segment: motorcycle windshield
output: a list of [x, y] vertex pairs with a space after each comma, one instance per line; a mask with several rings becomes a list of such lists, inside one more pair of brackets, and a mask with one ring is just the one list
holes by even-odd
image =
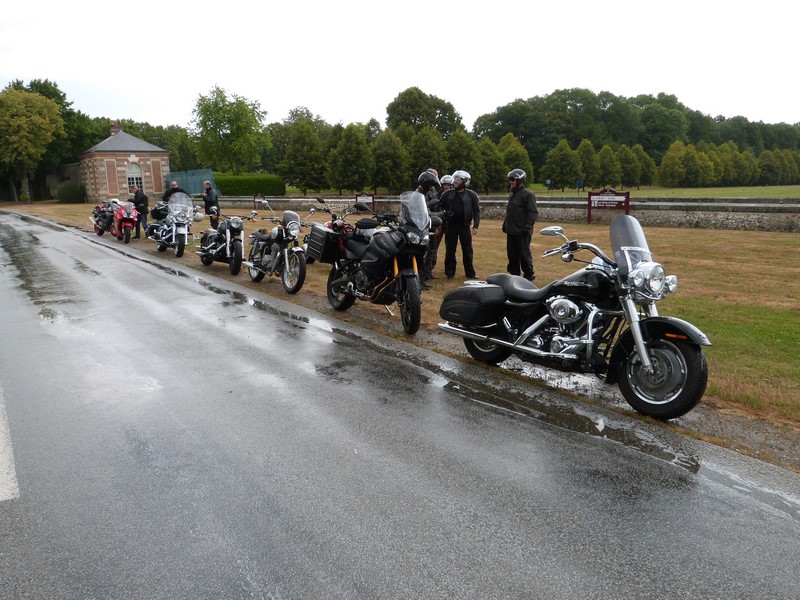
[[610, 228], [611, 245], [620, 273], [626, 275], [636, 268], [641, 262], [652, 262], [652, 256], [643, 230], [637, 219], [628, 215], [621, 215], [616, 217], [611, 221]]
[[182, 212], [191, 217], [193, 208], [191, 197], [184, 193], [180, 192], [175, 192], [169, 198], [168, 207], [173, 214]]
[[289, 210], [285, 210], [283, 213], [283, 224], [286, 225], [291, 221], [300, 222], [300, 217], [296, 212]]
[[426, 200], [424, 195], [417, 191], [405, 192], [401, 194], [401, 206], [400, 223], [405, 225], [411, 229], [415, 230], [420, 234], [424, 234], [428, 230], [430, 222], [430, 217], [428, 212]]
[[119, 203], [123, 212], [127, 215], [131, 215], [134, 208], [134, 206], [132, 202], [126, 201], [124, 201]]

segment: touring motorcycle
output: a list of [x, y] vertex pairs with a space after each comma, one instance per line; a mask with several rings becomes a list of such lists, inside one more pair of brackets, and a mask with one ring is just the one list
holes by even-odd
[[170, 196], [167, 203], [161, 201], [157, 202], [151, 210], [151, 217], [158, 221], [148, 225], [147, 234], [148, 238], [158, 243], [157, 251], [164, 252], [168, 248], [174, 248], [176, 257], [182, 257], [191, 231], [191, 221], [201, 221], [203, 217], [199, 206], [193, 206], [189, 195], [182, 192], [176, 192]]
[[126, 245], [130, 242], [132, 232], [138, 219], [138, 213], [132, 201], [118, 201], [116, 209], [113, 214], [113, 221], [111, 226], [111, 230], [118, 240], [123, 240]]
[[[306, 275], [306, 256], [304, 247], [299, 241], [300, 232], [305, 223], [295, 211], [285, 210], [280, 218], [276, 216], [262, 218], [276, 224], [271, 230], [261, 229], [250, 234], [249, 238], [251, 245], [247, 261], [243, 263], [247, 268], [252, 282], [259, 282], [267, 275], [279, 275], [285, 292], [292, 294], [299, 292], [304, 283]], [[263, 205], [271, 210], [268, 203], [264, 200]], [[255, 210], [250, 217], [256, 216]]]
[[355, 203], [354, 208], [372, 213], [373, 218], [361, 218], [353, 227], [343, 219], [335, 219], [329, 228], [316, 225], [312, 227], [309, 243], [309, 253], [322, 263], [332, 263], [327, 283], [327, 294], [330, 305], [337, 311], [346, 311], [358, 299], [386, 306], [396, 302], [400, 308], [402, 325], [405, 333], [414, 334], [419, 330], [421, 315], [421, 284], [419, 268], [428, 244], [430, 221], [425, 198], [421, 193], [416, 191], [402, 193], [400, 217], [393, 213], [375, 214], [362, 202]]
[[106, 231], [110, 230], [114, 221], [114, 215], [118, 207], [120, 201], [115, 198], [105, 201], [95, 206], [89, 220], [93, 225], [94, 231], [98, 236], [102, 236]]
[[[236, 216], [229, 217], [219, 214], [222, 219], [219, 223], [217, 229], [209, 228], [201, 236], [199, 249], [196, 253], [200, 256], [201, 263], [206, 266], [211, 265], [214, 261], [227, 263], [231, 274], [236, 276], [240, 272], [243, 261], [243, 218]], [[211, 207], [212, 211], [217, 214], [217, 207]], [[251, 217], [257, 213], [252, 210]]]
[[580, 250], [595, 254], [585, 268], [540, 288], [522, 277], [503, 273], [489, 276], [485, 282], [470, 282], [447, 293], [440, 307], [440, 316], [447, 322], [439, 324], [440, 330], [463, 337], [466, 349], [474, 359], [496, 365], [513, 354], [526, 361], [562, 371], [595, 374], [609, 384], [617, 384], [627, 402], [640, 413], [664, 420], [679, 417], [695, 407], [706, 390], [708, 371], [702, 347], [712, 345], [705, 334], [692, 324], [674, 317], [659, 316], [656, 303], [677, 289], [677, 276], [666, 276], [662, 265], [654, 261], [640, 223], [631, 215], [619, 215], [610, 222], [610, 234], [613, 259], [593, 244], [568, 239], [559, 226], [544, 227], [540, 233], [545, 236], [562, 237], [562, 246], [545, 251], [544, 257], [560, 255], [563, 262], [571, 263]]

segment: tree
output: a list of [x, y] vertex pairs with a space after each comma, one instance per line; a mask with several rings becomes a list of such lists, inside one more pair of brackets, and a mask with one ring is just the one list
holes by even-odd
[[387, 188], [391, 192], [402, 192], [406, 186], [408, 179], [408, 173], [409, 155], [399, 137], [390, 129], [386, 129], [378, 134], [372, 146], [372, 152], [375, 162], [375, 168], [372, 180], [373, 189], [376, 194], [379, 187]]
[[[14, 179], [20, 181], [21, 191], [25, 199], [30, 199], [29, 173], [35, 170], [45, 154], [50, 143], [58, 136], [64, 136], [64, 125], [58, 104], [52, 100], [36, 93], [7, 88], [0, 95], [0, 167]], [[12, 196], [17, 202], [16, 186], [12, 186]]]
[[593, 188], [598, 185], [599, 175], [599, 164], [596, 151], [591, 140], [583, 139], [578, 146], [576, 151], [581, 164], [581, 170], [583, 177], [583, 187]]
[[604, 187], [617, 185], [621, 180], [621, 167], [616, 155], [609, 145], [604, 145], [598, 153], [599, 171], [599, 179]]
[[642, 130], [640, 138], [643, 146], [650, 155], [658, 162], [674, 141], [686, 142], [689, 123], [685, 115], [677, 108], [666, 108], [660, 104], [654, 103], [644, 107], [641, 114], [641, 120]]
[[534, 181], [534, 169], [527, 151], [520, 141], [514, 134], [508, 133], [501, 138], [498, 144], [498, 148], [503, 158], [505, 168], [507, 173], [515, 168], [520, 168], [526, 172], [528, 181]]
[[565, 138], [553, 149], [548, 153], [546, 161], [542, 168], [542, 176], [551, 180], [552, 186], [563, 189], [569, 186], [573, 185], [575, 181], [582, 177], [581, 166], [581, 162], [577, 152], [571, 149], [568, 142]]
[[407, 176], [409, 183], [416, 185], [416, 181], [419, 174], [428, 168], [434, 168], [440, 171], [444, 171], [447, 160], [447, 148], [440, 134], [432, 126], [425, 126], [412, 138], [410, 146], [408, 147], [410, 159], [410, 171]]
[[340, 141], [335, 150], [331, 152], [328, 161], [328, 178], [331, 185], [342, 193], [344, 189], [356, 191], [362, 190], [372, 181], [375, 165], [370, 146], [367, 142], [365, 126], [358, 124], [349, 124], [344, 130]]
[[621, 181], [623, 188], [627, 185], [628, 188], [640, 186], [641, 166], [639, 161], [633, 151], [627, 145], [623, 144], [616, 150], [616, 155], [620, 165]]
[[387, 115], [386, 124], [400, 135], [398, 129], [401, 124], [408, 124], [416, 132], [427, 126], [435, 128], [445, 140], [458, 129], [463, 127], [461, 117], [455, 110], [452, 104], [424, 92], [417, 87], [411, 87], [401, 92], [386, 108]]
[[454, 132], [445, 144], [447, 152], [447, 172], [451, 173], [460, 169], [469, 172], [476, 186], [480, 185], [485, 179], [486, 175], [483, 171], [475, 143], [471, 137], [462, 129]]
[[641, 144], [635, 144], [631, 150], [638, 159], [640, 166], [640, 185], [651, 185], [656, 181], [657, 169], [655, 162], [646, 152]]
[[249, 101], [235, 94], [229, 99], [225, 91], [215, 86], [208, 96], [200, 95], [193, 113], [194, 132], [197, 143], [199, 158], [214, 169], [238, 174], [254, 168], [259, 164], [261, 153], [270, 147], [270, 141], [263, 124], [266, 113], [262, 111], [257, 101]]
[[672, 143], [661, 161], [659, 168], [659, 180], [661, 184], [667, 187], [679, 187], [685, 179], [685, 164], [683, 159], [686, 152], [686, 147], [684, 143], [680, 141], [676, 141]]
[[476, 146], [479, 158], [485, 173], [485, 178], [480, 182], [483, 192], [487, 194], [493, 191], [504, 189], [507, 181], [507, 171], [504, 164], [502, 156], [496, 144], [488, 137], [483, 137], [477, 142]]
[[322, 190], [326, 185], [326, 159], [322, 141], [310, 120], [304, 119], [285, 126], [288, 130], [288, 140], [283, 159], [278, 165], [278, 171], [287, 184], [299, 188], [305, 196], [309, 189]]

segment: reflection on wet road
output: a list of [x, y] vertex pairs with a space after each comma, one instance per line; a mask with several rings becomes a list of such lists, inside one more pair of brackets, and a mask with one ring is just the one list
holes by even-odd
[[167, 265], [116, 242], [0, 214], [0, 568], [3, 591], [12, 597], [265, 598], [589, 598], [593, 597], [788, 598], [800, 587], [800, 486], [795, 475], [515, 380], [332, 320], [196, 271], [190, 252], [179, 265]]

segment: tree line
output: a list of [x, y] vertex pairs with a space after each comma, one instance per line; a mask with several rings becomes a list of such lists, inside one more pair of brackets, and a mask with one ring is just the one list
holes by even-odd
[[[190, 127], [156, 126], [127, 119], [116, 120], [126, 132], [169, 151], [172, 171], [206, 168], [228, 173], [271, 173], [280, 175], [288, 185], [306, 192], [323, 190], [399, 192], [413, 186], [417, 174], [431, 166], [443, 173], [463, 169], [471, 173], [474, 187], [485, 192], [505, 190], [507, 171], [522, 167], [532, 180], [560, 188], [652, 185], [683, 187], [800, 183], [800, 125], [752, 123], [743, 117], [712, 117], [687, 108], [671, 95], [624, 97], [577, 88], [556, 91], [549, 95], [517, 100], [479, 117], [469, 132], [453, 104], [412, 87], [401, 92], [386, 108], [385, 127], [373, 118], [366, 123], [330, 124], [299, 106], [281, 121], [269, 123], [259, 103], [215, 87], [196, 101]], [[0, 92], [0, 192], [5, 189], [9, 198], [48, 197], [44, 179], [61, 165], [78, 162], [81, 153], [109, 136], [109, 118], [91, 118], [75, 109], [55, 82], [34, 79], [27, 85], [17, 79]]]

